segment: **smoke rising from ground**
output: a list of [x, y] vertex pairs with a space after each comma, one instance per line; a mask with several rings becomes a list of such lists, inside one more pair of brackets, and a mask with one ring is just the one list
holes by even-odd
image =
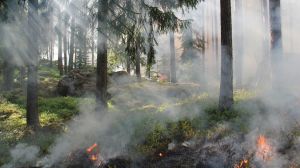
[[[268, 21], [261, 15], [262, 11], [262, 7], [259, 1], [244, 1], [242, 9], [234, 8], [233, 14], [238, 11], [242, 11], [243, 15], [233, 16], [233, 21], [238, 23], [233, 27], [234, 47], [234, 58], [242, 57], [242, 67], [235, 66], [235, 71], [242, 71], [242, 84], [246, 88], [257, 90], [258, 101], [237, 104], [237, 107], [246, 109], [253, 112], [250, 123], [250, 133], [245, 136], [245, 141], [243, 145], [247, 150], [254, 150], [256, 138], [261, 134], [265, 134], [271, 138], [276, 150], [284, 147], [289, 137], [284, 134], [291, 131], [300, 122], [299, 103], [299, 74], [297, 71], [300, 63], [298, 47], [297, 48], [298, 40], [299, 20], [296, 9], [300, 6], [300, 2], [295, 1], [282, 1], [282, 20], [283, 60], [281, 64], [283, 72], [279, 85], [281, 85], [282, 90], [275, 90], [269, 89], [268, 92], [261, 92], [261, 88], [272, 88], [271, 81], [272, 77], [269, 73], [271, 72], [271, 62], [268, 50], [270, 40], [268, 26]], [[67, 127], [67, 132], [57, 139], [50, 151], [50, 154], [40, 161], [44, 165], [51, 165], [56, 163], [75, 149], [84, 148], [96, 142], [100, 145], [101, 155], [105, 158], [111, 158], [126, 153], [128, 145], [136, 134], [136, 125], [148, 119], [153, 117], [152, 114], [141, 114], [134, 111], [134, 115], [127, 111], [129, 109], [120, 109], [105, 115], [101, 112], [94, 112], [94, 105], [87, 105], [81, 104], [81, 114], [71, 121]], [[198, 30], [200, 34], [202, 29], [207, 30], [206, 35], [207, 52], [205, 53], [206, 65], [205, 75], [208, 85], [216, 86], [219, 80], [216, 74], [216, 67], [213, 52], [216, 48], [211, 42], [213, 38], [219, 37], [219, 33], [220, 29], [214, 30], [210, 30], [212, 25], [211, 20], [215, 15], [219, 20], [219, 12], [211, 1], [201, 3], [197, 9], [183, 15], [187, 18], [193, 18], [192, 22], [193, 30]], [[14, 48], [14, 50], [8, 50], [9, 54], [14, 56], [16, 65], [24, 65], [24, 60], [29, 61], [26, 43], [26, 39], [22, 38], [24, 33], [18, 23], [0, 25], [4, 33], [2, 37], [4, 45], [8, 48]], [[20, 164], [34, 161], [38, 157], [39, 149], [35, 147], [20, 144], [10, 151], [14, 159], [12, 165], [5, 165], [10, 167], [17, 162]], [[170, 95], [157, 92], [155, 88], [148, 88], [143, 91], [138, 92], [130, 91], [131, 97], [146, 97], [150, 99], [154, 102], [176, 102]], [[178, 78], [180, 82], [191, 82], [186, 79], [198, 79], [201, 71], [200, 60], [192, 61], [192, 66], [177, 65], [184, 70], [178, 72]], [[181, 109], [177, 109], [176, 106], [169, 109], [167, 114], [164, 117], [175, 120], [188, 116], [193, 117], [190, 113], [197, 114], [202, 111], [201, 107], [197, 106], [189, 108], [194, 110], [181, 114]], [[160, 36], [159, 44], [157, 50], [158, 57], [168, 57], [170, 54], [169, 49], [168, 36], [164, 38]], [[290, 159], [276, 151], [275, 161], [266, 167], [281, 167], [287, 163]], [[138, 128], [145, 129], [143, 134], [138, 134], [142, 137], [135, 137], [137, 142], [142, 141], [151, 128]], [[297, 139], [294, 153], [289, 154], [297, 161], [296, 153], [299, 149], [300, 139]], [[203, 6], [207, 7], [205, 14], [205, 21], [200, 10]], [[180, 44], [176, 44], [178, 58], [181, 52]], [[121, 101], [135, 101], [128, 99], [126, 97]], [[78, 25], [85, 26], [80, 21]], [[158, 70], [162, 70], [158, 64]], [[154, 117], [154, 121], [159, 119]], [[240, 41], [241, 35], [243, 40]]]

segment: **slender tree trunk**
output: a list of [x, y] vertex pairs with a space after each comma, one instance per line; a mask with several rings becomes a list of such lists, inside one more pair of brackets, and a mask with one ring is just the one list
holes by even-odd
[[69, 71], [73, 70], [73, 61], [74, 55], [75, 45], [74, 47], [75, 41], [75, 20], [74, 16], [71, 20], [71, 31], [70, 44], [70, 48], [69, 63]]
[[7, 48], [4, 49], [5, 52], [2, 54], [4, 54], [3, 69], [3, 90], [5, 91], [9, 91], [13, 89], [13, 79], [14, 71], [14, 67], [12, 63], [12, 55], [10, 55], [10, 52], [6, 51], [9, 49]]
[[131, 71], [130, 61], [131, 63], [130, 58], [130, 57], [131, 56], [127, 55], [126, 60], [126, 70], [129, 75]]
[[92, 58], [92, 67], [96, 66], [95, 65], [95, 53], [94, 55], [95, 51], [95, 45], [94, 38], [95, 34], [94, 36], [95, 30], [95, 24], [93, 21], [92, 26], [92, 31], [91, 29], [92, 33], [91, 32], [92, 36], [91, 34], [92, 38], [91, 36], [91, 44], [92, 42], [91, 46]]
[[[107, 56], [107, 37], [106, 28], [105, 26], [103, 30], [100, 28], [106, 24], [107, 24], [108, 6], [108, 0], [98, 0], [98, 13], [97, 17], [98, 21], [98, 28], [97, 49], [97, 60], [96, 81], [96, 101], [97, 105], [96, 110], [100, 110], [108, 108], [107, 107]], [[102, 30], [101, 32], [100, 29]]]
[[61, 77], [63, 74], [63, 70], [62, 55], [62, 34], [61, 30], [62, 31], [61, 27], [62, 23], [61, 25], [62, 20], [60, 16], [58, 19], [58, 32], [57, 30], [58, 36], [58, 69], [60, 73]]
[[38, 18], [38, 0], [29, 0], [29, 17], [28, 21], [30, 28], [29, 44], [31, 49], [29, 55], [30, 55], [30, 59], [28, 67], [28, 71], [27, 90], [27, 105], [26, 109], [27, 111], [26, 116], [27, 122], [27, 126], [36, 129], [40, 127], [38, 109], [38, 73], [37, 75], [38, 67], [37, 69], [38, 63], [39, 52], [38, 41], [38, 36], [36, 35], [39, 31], [38, 27], [37, 26], [36, 21]]
[[282, 76], [282, 70], [280, 70], [282, 59], [282, 53], [283, 55], [282, 46], [282, 40], [281, 21], [281, 7], [280, 0], [270, 0], [269, 6], [270, 8], [269, 13], [270, 11], [270, 17], [271, 35], [272, 39], [271, 40], [271, 50], [272, 70], [272, 81], [273, 87], [275, 90], [279, 89], [280, 83], [281, 83], [280, 79]]
[[19, 67], [20, 75], [20, 85], [23, 90], [24, 90], [26, 89], [25, 85], [26, 87], [25, 83], [26, 69], [26, 67], [22, 65]]
[[87, 49], [88, 51], [87, 46], [87, 35], [86, 30], [84, 30], [83, 37], [83, 43], [84, 41], [83, 46], [83, 59], [84, 65], [86, 68], [88, 59]]
[[201, 38], [203, 43], [203, 47], [201, 51], [202, 56], [201, 58], [201, 62], [202, 66], [201, 64], [202, 70], [201, 68], [202, 73], [201, 71], [203, 77], [202, 78], [202, 84], [205, 85], [206, 85], [206, 61], [205, 52], [206, 48], [205, 37], [205, 11], [206, 7], [205, 2], [201, 2], [203, 3], [202, 6], [202, 25]]
[[[131, 71], [131, 62], [129, 53], [127, 51], [126, 60], [126, 70], [129, 75]], [[128, 33], [127, 35], [127, 45], [131, 44], [130, 43], [130, 37], [129, 39], [130, 35]]]
[[174, 32], [170, 32], [170, 81], [171, 83], [175, 83], [177, 82], [176, 75], [176, 62], [175, 47], [175, 41]]
[[221, 70], [220, 94], [219, 99], [219, 109], [222, 111], [231, 109], [233, 104], [233, 61], [232, 40], [232, 29], [231, 8], [231, 0], [220, 0], [221, 14], [221, 41], [222, 45]]
[[54, 42], [53, 37], [49, 37], [51, 38], [50, 43], [50, 67], [53, 67], [53, 63], [54, 49], [53, 44]]
[[67, 30], [68, 22], [68, 18], [67, 14], [65, 14], [64, 19], [64, 30], [63, 39], [64, 55], [64, 72], [66, 75], [68, 71], [67, 60], [68, 62], [67, 57], [67, 51], [68, 47], [67, 42]]
[[136, 60], [135, 64], [136, 62], [135, 66], [136, 64], [136, 70], [135, 68], [136, 74], [136, 78], [137, 76], [138, 81], [141, 81], [141, 75], [140, 60], [140, 52], [139, 45], [137, 42], [136, 47], [135, 62]]

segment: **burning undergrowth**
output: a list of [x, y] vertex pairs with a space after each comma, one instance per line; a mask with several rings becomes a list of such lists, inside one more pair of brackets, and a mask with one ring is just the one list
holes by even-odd
[[[107, 114], [99, 112], [93, 112], [94, 107], [90, 104], [81, 106], [82, 113], [71, 121], [66, 128], [64, 133], [54, 143], [46, 156], [40, 156], [37, 152], [29, 162], [18, 162], [5, 167], [27, 167], [23, 165], [33, 165], [37, 167], [52, 168], [70, 168], [74, 167], [101, 168], [127, 168], [131, 167], [136, 168], [174, 167], [219, 168], [225, 167], [240, 168], [282, 167], [295, 168], [299, 167], [298, 151], [300, 150], [299, 127], [293, 116], [296, 112], [298, 105], [294, 105], [290, 108], [269, 108], [265, 102], [247, 99], [247, 103], [243, 102], [236, 103], [236, 110], [222, 113], [218, 112], [214, 103], [207, 104], [208, 96], [192, 96], [182, 101], [173, 104], [167, 99], [168, 105], [163, 104], [150, 108], [120, 109], [112, 104]], [[143, 94], [139, 93], [138, 95], [131, 95], [138, 100]], [[22, 153], [30, 152], [28, 148], [24, 148]], [[12, 158], [17, 158], [16, 153], [12, 153]], [[156, 92], [153, 97], [160, 95]], [[280, 113], [284, 109], [286, 113]]]

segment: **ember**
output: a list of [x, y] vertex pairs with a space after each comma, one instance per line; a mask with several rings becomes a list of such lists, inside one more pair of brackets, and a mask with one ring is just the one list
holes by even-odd
[[160, 152], [158, 154], [159, 157], [165, 157], [166, 155], [166, 153]]
[[272, 150], [273, 150], [269, 143], [267, 142], [267, 138], [265, 136], [261, 135], [260, 135], [257, 140], [257, 147], [256, 156], [264, 161], [268, 161], [272, 159], [272, 154], [273, 156]]

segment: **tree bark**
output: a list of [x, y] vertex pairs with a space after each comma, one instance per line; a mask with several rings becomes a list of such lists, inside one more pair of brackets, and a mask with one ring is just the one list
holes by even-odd
[[67, 30], [68, 22], [68, 18], [67, 14], [65, 14], [64, 19], [64, 30], [63, 39], [64, 55], [64, 72], [66, 75], [68, 71], [67, 60], [68, 62], [67, 55], [67, 51], [68, 47], [67, 40]]
[[94, 55], [95, 49], [94, 34], [95, 30], [95, 26], [94, 21], [92, 24], [92, 28], [91, 33], [92, 31], [91, 35], [92, 33], [91, 37], [92, 35], [91, 40], [92, 45], [91, 43], [92, 60], [92, 67], [94, 67], [95, 63], [95, 55], [94, 57], [95, 53]]
[[[108, 0], [98, 0], [98, 13], [97, 17], [98, 21], [98, 28], [97, 49], [97, 60], [96, 81], [96, 101], [97, 105], [96, 110], [98, 111], [107, 109], [107, 35], [106, 30], [107, 32], [107, 27], [103, 25], [107, 25], [108, 5]], [[101, 29], [101, 26], [105, 27]]]
[[228, 110], [232, 108], [233, 104], [233, 68], [232, 35], [232, 29], [231, 8], [231, 0], [220, 0], [221, 16], [221, 42], [222, 46], [221, 63], [221, 80], [220, 85], [219, 106], [219, 110], [222, 111]]
[[13, 89], [13, 83], [14, 67], [12, 61], [12, 55], [11, 57], [10, 52], [6, 51], [8, 50], [8, 48], [4, 48], [6, 49], [2, 49], [6, 52], [3, 52], [4, 56], [3, 67], [3, 88], [1, 88], [5, 91], [9, 91]]
[[277, 90], [277, 89], [281, 90], [279, 89], [280, 83], [283, 81], [280, 81], [282, 70], [280, 70], [280, 65], [282, 61], [282, 53], [283, 55], [282, 46], [282, 40], [281, 21], [281, 7], [280, 0], [270, 0], [269, 6], [270, 10], [269, 9], [270, 15], [271, 37], [271, 52], [272, 72], [272, 79], [273, 89]]
[[175, 47], [175, 41], [174, 32], [170, 32], [170, 81], [171, 83], [175, 83], [177, 82], [176, 75], [176, 62]]
[[29, 40], [30, 50], [31, 48], [30, 58], [31, 60], [29, 61], [28, 70], [27, 91], [27, 105], [26, 109], [27, 111], [26, 116], [27, 122], [27, 126], [33, 128], [33, 129], [37, 129], [40, 127], [38, 109], [38, 72], [37, 74], [38, 68], [37, 69], [38, 63], [39, 52], [38, 41], [38, 36], [35, 34], [39, 33], [38, 23], [37, 25], [36, 21], [38, 18], [38, 0], [30, 0], [28, 1], [29, 5], [29, 15], [28, 22], [30, 27], [29, 31], [30, 35]]
[[62, 55], [62, 31], [61, 33], [62, 29], [61, 30], [62, 26], [61, 28], [62, 23], [61, 25], [62, 20], [60, 16], [58, 19], [58, 27], [57, 31], [58, 37], [58, 70], [59, 70], [61, 77], [63, 74], [63, 70]]
[[75, 20], [74, 16], [71, 20], [71, 31], [70, 44], [70, 48], [69, 63], [69, 71], [73, 70], [73, 60], [74, 56], [75, 44], [74, 46], [75, 42]]
[[[138, 42], [137, 42], [136, 47], [135, 62], [136, 60], [135, 64], [136, 66], [135, 72], [136, 70], [136, 76], [138, 81], [141, 81], [141, 75], [140, 60], [140, 51]], [[139, 41], [138, 39], [137, 41]]]

